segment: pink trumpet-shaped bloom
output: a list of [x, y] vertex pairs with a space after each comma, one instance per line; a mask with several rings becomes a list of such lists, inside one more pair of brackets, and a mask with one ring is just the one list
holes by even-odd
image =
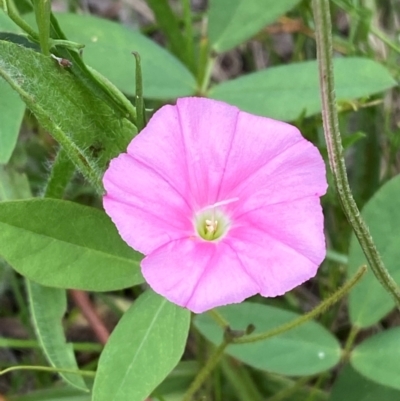
[[314, 276], [326, 253], [320, 197], [326, 192], [325, 164], [316, 147], [302, 137], [297, 128], [285, 123], [249, 114], [225, 103], [203, 98], [183, 98], [178, 100], [176, 106], [166, 105], [155, 113], [144, 130], [133, 139], [126, 152], [113, 159], [104, 177], [104, 208], [117, 227], [121, 236], [127, 244], [145, 255], [141, 265], [143, 275], [152, 289], [172, 302], [198, 313], [226, 304], [237, 303], [254, 294], [270, 297], [281, 295]]

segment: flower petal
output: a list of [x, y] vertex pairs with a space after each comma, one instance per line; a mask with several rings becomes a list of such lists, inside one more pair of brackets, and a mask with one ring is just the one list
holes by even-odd
[[160, 248], [146, 257], [141, 263], [143, 275], [153, 290], [162, 295], [172, 302], [187, 308], [196, 313], [200, 313], [214, 307], [232, 303], [237, 303], [252, 295], [256, 294], [259, 290], [257, 282], [250, 277], [243, 268], [236, 252], [230, 245], [223, 242], [207, 242], [195, 238], [174, 241]]
[[227, 163], [223, 182], [221, 186], [221, 198], [239, 197], [242, 207], [244, 201], [251, 203], [246, 208], [256, 207], [262, 204], [272, 204], [302, 198], [308, 196], [322, 196], [326, 191], [325, 165], [317, 148], [303, 138], [297, 128], [285, 123], [262, 117], [255, 116], [241, 111], [237, 123], [236, 131]]
[[185, 147], [188, 172], [194, 196], [195, 209], [200, 209], [208, 205], [216, 203], [219, 199], [220, 186], [226, 169], [226, 165], [236, 130], [236, 125], [239, 112], [237, 108], [218, 101], [202, 98], [183, 98], [177, 100], [177, 108], [179, 116], [183, 142]]
[[103, 205], [107, 213], [111, 217], [121, 236], [129, 245], [140, 252], [147, 254], [162, 245], [172, 240], [193, 235], [193, 224], [190, 218], [192, 213], [185, 200], [174, 188], [169, 182], [149, 167], [142, 164], [125, 153], [112, 160], [109, 167], [104, 176], [103, 181], [107, 193], [103, 199]]
[[270, 297], [281, 295], [314, 276], [326, 253], [326, 247], [323, 232], [323, 214], [318, 197], [308, 197], [296, 201], [266, 206], [249, 212], [237, 218], [235, 227], [231, 229], [226, 239], [240, 256], [241, 260], [247, 271], [259, 285], [261, 295]]
[[187, 200], [197, 210], [205, 206], [217, 202], [220, 185], [225, 170], [226, 162], [236, 128], [236, 123], [239, 112], [237, 108], [218, 101], [202, 98], [178, 98], [176, 106], [164, 106], [154, 114], [147, 126], [131, 143], [128, 148], [128, 153], [145, 164], [150, 166], [166, 178]]

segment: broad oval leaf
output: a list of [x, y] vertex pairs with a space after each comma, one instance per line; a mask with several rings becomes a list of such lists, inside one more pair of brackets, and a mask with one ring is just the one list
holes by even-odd
[[[34, 325], [37, 337], [48, 360], [53, 367], [61, 369], [79, 370], [75, 357], [72, 345], [66, 343], [64, 332], [62, 324], [62, 319], [65, 313], [67, 304], [66, 291], [62, 289], [51, 288], [26, 280], [26, 285], [28, 292], [29, 303], [32, 321]], [[72, 386], [84, 391], [89, 391], [82, 377], [76, 374], [60, 372], [60, 376], [68, 383]]]
[[67, 201], [52, 199], [34, 199], [30, 200], [0, 202], [0, 254], [17, 271], [35, 282], [51, 287], [80, 289], [90, 291], [110, 291], [129, 287], [143, 282], [139, 267], [141, 256], [122, 241], [114, 225], [105, 213], [99, 210]]
[[16, 92], [0, 77], [0, 113], [1, 117], [0, 130], [0, 164], [7, 164], [11, 156], [16, 144], [25, 109], [25, 105]]
[[[235, 105], [245, 111], [256, 114], [286, 121], [294, 120], [301, 115], [308, 116], [321, 112], [321, 105], [317, 61], [309, 61], [270, 68], [228, 81], [222, 83], [212, 88], [209, 93], [209, 97]], [[396, 85], [395, 81], [385, 67], [372, 60], [364, 58], [334, 58], [335, 84], [336, 94], [339, 101], [368, 96], [383, 91]]]
[[195, 94], [196, 84], [194, 77], [182, 63], [167, 51], [140, 33], [119, 24], [92, 16], [72, 14], [55, 14], [64, 32], [70, 40], [84, 44], [83, 57], [85, 62], [107, 78], [122, 91], [129, 95], [135, 95], [135, 60], [131, 52], [135, 51], [140, 54], [142, 67], [144, 94], [145, 98], [166, 99], [185, 96]]
[[353, 367], [359, 372], [372, 381], [400, 390], [400, 373], [399, 369], [400, 351], [400, 327], [396, 327], [377, 334], [364, 341], [352, 351], [350, 360]]
[[279, 17], [294, 7], [301, 0], [211, 0], [208, 15], [209, 15], [208, 32], [213, 49], [219, 52], [227, 51], [251, 37], [261, 30], [264, 26], [273, 22]]
[[[398, 204], [400, 197], [400, 174], [382, 186], [363, 208], [362, 213], [386, 267], [396, 282], [400, 285], [400, 266], [398, 262], [400, 258], [400, 234], [399, 230], [400, 222], [400, 215]], [[387, 314], [395, 305], [393, 298], [387, 293], [370, 269], [349, 295], [349, 307], [350, 319], [354, 325], [364, 328], [375, 324]], [[349, 257], [348, 276], [352, 276], [361, 265], [368, 264], [365, 256], [354, 234], [351, 239]]]
[[[340, 361], [341, 348], [335, 337], [315, 321], [310, 321], [292, 330], [264, 341], [246, 344], [231, 345], [227, 348], [226, 353], [251, 366], [260, 369], [280, 374], [293, 376], [312, 375], [330, 369]], [[228, 321], [232, 329], [243, 330], [250, 324], [255, 325], [257, 333], [273, 329], [298, 317], [299, 315], [275, 307], [247, 302], [218, 308], [218, 312]], [[206, 338], [215, 344], [220, 344], [223, 337], [223, 331], [209, 315], [202, 314], [195, 317], [195, 325]]]
[[400, 391], [398, 391], [389, 387], [381, 385], [368, 379], [353, 369], [350, 365], [346, 365], [340, 372], [338, 377], [333, 385], [329, 399], [329, 401], [393, 401], [400, 400]]
[[185, 348], [190, 322], [190, 315], [189, 311], [171, 303], [149, 289], [137, 299], [128, 311], [124, 315], [114, 330], [101, 355], [93, 389], [93, 401], [143, 401], [157, 387], [179, 362]]

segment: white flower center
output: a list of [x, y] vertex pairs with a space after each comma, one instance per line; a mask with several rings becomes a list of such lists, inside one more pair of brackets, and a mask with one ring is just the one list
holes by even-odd
[[225, 235], [230, 225], [230, 220], [223, 211], [223, 206], [227, 205], [231, 203], [239, 200], [239, 198], [231, 198], [231, 199], [220, 201], [202, 208], [196, 215], [195, 228], [200, 237], [206, 240], [211, 241], [215, 240]]

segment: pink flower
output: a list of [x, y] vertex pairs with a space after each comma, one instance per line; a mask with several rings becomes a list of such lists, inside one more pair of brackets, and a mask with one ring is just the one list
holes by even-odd
[[203, 98], [181, 98], [175, 106], [166, 105], [156, 112], [146, 127], [130, 144], [127, 151], [113, 160], [103, 178], [107, 193], [104, 197], [104, 208], [117, 227], [122, 238], [132, 247], [145, 255], [141, 265], [143, 275], [153, 290], [175, 303], [197, 313], [222, 305], [239, 302], [257, 293], [269, 297], [281, 295], [314, 276], [326, 253], [323, 231], [323, 217], [320, 200], [327, 187], [324, 162], [315, 146], [304, 139], [296, 128], [285, 123], [249, 114], [224, 103]]

